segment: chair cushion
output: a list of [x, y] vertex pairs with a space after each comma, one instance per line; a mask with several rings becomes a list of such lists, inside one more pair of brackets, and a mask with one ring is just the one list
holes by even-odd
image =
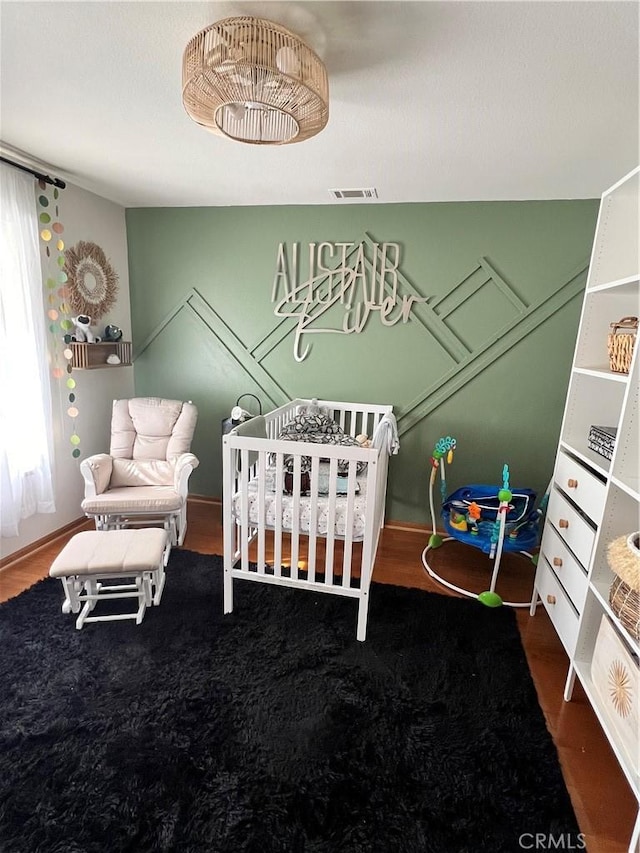
[[184, 452], [189, 452], [197, 417], [197, 409], [192, 403], [152, 397], [118, 400], [113, 402], [110, 455], [116, 458], [151, 460], [170, 460]]
[[174, 486], [174, 464], [163, 460], [135, 460], [114, 458], [109, 488], [152, 486]]
[[154, 514], [161, 514], [180, 510], [184, 503], [184, 499], [172, 488], [165, 486], [143, 486], [141, 487], [125, 487], [112, 489], [95, 497], [85, 498], [82, 502], [81, 507], [85, 513], [94, 514], [143, 513]]
[[162, 529], [147, 528], [141, 529], [110, 531], [83, 531], [73, 536], [54, 561], [48, 574], [53, 577], [63, 577], [71, 575], [112, 574], [118, 573], [129, 574], [156, 570], [162, 561], [166, 540], [166, 531]]

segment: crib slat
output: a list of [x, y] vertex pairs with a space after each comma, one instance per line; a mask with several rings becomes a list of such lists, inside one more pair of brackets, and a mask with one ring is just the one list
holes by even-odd
[[357, 434], [364, 434], [369, 436], [368, 429], [369, 413], [364, 409], [361, 413], [361, 417], [360, 428]]
[[381, 510], [380, 506], [376, 512], [379, 494], [384, 495], [384, 485], [378, 478], [379, 473], [377, 459], [369, 463], [367, 467], [367, 495], [375, 496], [375, 500], [367, 500], [365, 514], [365, 530], [362, 549], [361, 568], [357, 629], [357, 640], [365, 640], [368, 609], [368, 603], [369, 591], [374, 565], [380, 528], [376, 522], [376, 516]]
[[375, 499], [367, 502], [365, 513], [365, 534], [363, 542], [361, 589], [366, 583], [367, 588], [371, 578], [376, 551], [377, 541], [381, 524], [380, 516], [384, 511], [385, 489], [377, 488], [380, 473], [387, 473], [378, 470], [379, 462], [375, 459], [367, 467], [367, 494], [375, 495]]
[[311, 471], [310, 498], [310, 515], [308, 545], [308, 581], [315, 581], [316, 561], [317, 536], [318, 514], [318, 491], [319, 469], [319, 457], [313, 457]]
[[225, 614], [233, 611], [233, 579], [231, 574], [234, 560], [236, 525], [232, 516], [232, 506], [233, 496], [236, 492], [233, 465], [234, 453], [226, 446], [226, 441], [223, 437], [223, 532], [224, 552], [223, 609]]
[[347, 507], [345, 519], [345, 526], [342, 587], [350, 587], [351, 583], [351, 565], [353, 545], [353, 528], [357, 462], [350, 459], [348, 468], [347, 491]]
[[291, 536], [291, 557], [290, 576], [293, 580], [298, 578], [298, 572], [300, 524], [300, 501], [301, 479], [301, 463], [302, 457], [297, 453], [294, 458], [293, 477], [293, 486]]
[[276, 453], [275, 509], [274, 532], [274, 575], [281, 578], [282, 570], [282, 508], [284, 484], [283, 453]]
[[353, 424], [352, 422], [353, 431], [352, 435], [355, 439], [355, 436], [363, 432], [363, 426], [364, 412], [361, 410], [355, 410], [353, 416]]
[[354, 414], [353, 410], [349, 410], [345, 413], [345, 417], [344, 430], [346, 434], [353, 436], [354, 434]]
[[370, 412], [363, 412], [361, 428], [361, 433], [371, 438], [373, 434], [373, 431], [370, 431], [372, 416]]
[[330, 486], [328, 499], [327, 518], [326, 550], [325, 561], [325, 584], [329, 585], [333, 585], [333, 568], [335, 537], [336, 501], [336, 487], [330, 485], [336, 483], [337, 475], [337, 458], [331, 458], [329, 465], [329, 480]]
[[248, 491], [249, 471], [249, 465], [248, 450], [242, 449], [239, 454], [241, 463], [240, 480], [241, 506], [241, 566], [243, 571], [248, 571], [249, 563], [248, 549], [249, 531], [249, 511], [248, 507], [249, 501]]
[[354, 409], [351, 413], [349, 434], [354, 438], [359, 432], [358, 426], [360, 413], [360, 410]]
[[266, 522], [265, 503], [266, 479], [266, 452], [260, 451], [258, 459], [257, 472], [258, 498], [258, 509], [257, 528], [258, 532], [257, 536], [258, 540], [257, 551], [257, 569], [259, 574], [265, 574], [265, 526]]

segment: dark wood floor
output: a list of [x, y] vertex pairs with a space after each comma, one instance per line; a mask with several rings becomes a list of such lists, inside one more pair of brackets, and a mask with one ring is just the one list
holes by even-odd
[[[589, 853], [626, 853], [638, 805], [578, 683], [571, 703], [564, 703], [562, 696], [567, 667], [567, 658], [542, 606], [534, 617], [530, 617], [527, 610], [517, 610], [518, 624], [541, 706], [558, 750], [565, 779]], [[394, 527], [384, 529], [378, 552], [374, 576], [375, 581], [447, 593], [445, 589], [437, 585], [423, 569], [421, 557], [426, 541], [425, 530]], [[46, 575], [53, 559], [76, 528], [0, 569], [0, 602], [18, 594]], [[479, 592], [486, 588], [489, 568], [486, 557], [474, 549], [455, 543], [449, 543], [432, 554], [434, 568], [457, 585]], [[203, 553], [222, 553], [222, 536], [219, 505], [193, 499], [189, 506], [189, 526], [184, 547]], [[506, 600], [524, 600], [531, 595], [532, 569], [530, 562], [517, 556], [505, 556], [501, 568], [499, 589]]]

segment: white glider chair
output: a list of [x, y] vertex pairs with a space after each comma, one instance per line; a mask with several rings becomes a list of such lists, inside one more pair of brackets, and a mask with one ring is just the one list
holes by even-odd
[[85, 496], [81, 506], [86, 515], [95, 519], [96, 529], [103, 530], [153, 526], [161, 523], [168, 532], [165, 563], [172, 545], [182, 545], [187, 527], [187, 501], [189, 476], [200, 463], [190, 449], [198, 415], [196, 406], [191, 403], [152, 397], [117, 400], [113, 401], [110, 454], [100, 453], [83, 460], [80, 467], [85, 483]]

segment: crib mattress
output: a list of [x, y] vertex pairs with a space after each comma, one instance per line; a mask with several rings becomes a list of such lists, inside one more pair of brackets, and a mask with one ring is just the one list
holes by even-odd
[[[302, 494], [299, 498], [298, 524], [294, 525], [293, 495], [282, 494], [282, 531], [290, 532], [297, 527], [300, 533], [309, 534], [311, 525], [311, 498]], [[364, 538], [366, 507], [366, 475], [356, 477], [360, 492], [353, 497], [352, 541], [360, 541]], [[335, 502], [335, 516], [334, 535], [342, 537], [346, 535], [348, 496], [338, 495]], [[325, 537], [328, 532], [329, 495], [317, 495], [317, 514], [316, 535]], [[253, 526], [258, 526], [259, 515], [258, 488], [258, 479], [254, 478], [248, 482], [248, 511], [249, 523]], [[276, 520], [276, 492], [265, 490], [266, 529], [274, 529]], [[241, 517], [241, 493], [237, 492], [232, 499], [232, 512], [237, 522]]]

